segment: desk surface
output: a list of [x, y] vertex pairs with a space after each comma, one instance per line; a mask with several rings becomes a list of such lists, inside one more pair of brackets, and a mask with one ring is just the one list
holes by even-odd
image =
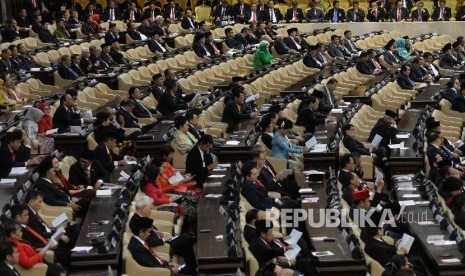
[[[307, 231], [311, 238], [322, 237], [335, 238], [336, 242], [313, 241], [316, 251], [330, 251], [335, 254], [331, 256], [320, 257], [320, 265], [319, 265], [322, 275], [364, 275], [366, 272], [365, 261], [353, 259], [349, 246], [345, 241], [339, 229], [335, 227], [324, 227], [312, 228], [308, 222], [307, 224]], [[304, 186], [311, 188], [317, 193], [313, 196], [319, 198], [317, 203], [302, 203], [302, 209], [312, 212], [317, 217], [312, 219], [315, 222], [321, 221], [317, 213], [321, 210], [325, 210], [326, 206], [326, 185], [327, 181], [326, 180], [321, 183], [305, 183]]]
[[347, 95], [343, 97], [344, 101], [348, 101], [352, 102], [358, 100], [362, 101], [363, 102], [369, 102], [371, 98], [371, 95], [367, 96], [365, 94], [366, 91], [390, 76], [392, 72], [386, 71], [383, 72], [374, 76], [374, 77], [363, 84], [351, 90], [348, 95]]
[[[426, 241], [429, 235], [443, 235], [445, 240], [448, 240], [450, 233], [446, 230], [441, 230], [439, 225], [419, 225], [418, 221], [433, 221], [433, 213], [428, 206], [422, 206], [417, 205], [413, 206], [407, 206], [405, 209], [404, 214], [408, 214], [408, 216], [404, 215], [404, 219], [409, 229], [415, 236], [416, 241], [420, 244], [421, 248], [428, 257], [433, 268], [437, 270], [435, 275], [463, 275], [465, 270], [465, 264], [457, 263], [448, 264], [443, 262], [439, 255], [447, 253], [452, 255], [453, 258], [457, 258], [460, 260], [465, 257], [464, 253], [460, 252], [456, 244], [444, 246], [436, 246], [432, 244], [428, 244]], [[404, 194], [409, 194], [420, 193], [418, 191], [398, 191], [396, 192], [398, 200], [406, 200], [403, 197]], [[416, 198], [415, 201], [425, 200], [420, 198]], [[419, 185], [414, 180], [413, 185]]]
[[446, 83], [450, 80], [446, 79], [441, 79], [440, 81], [435, 84], [429, 86], [423, 91], [414, 98], [411, 102], [411, 106], [414, 107], [422, 107], [428, 105], [435, 105], [439, 103], [431, 98], [438, 93], [441, 89], [445, 87]]

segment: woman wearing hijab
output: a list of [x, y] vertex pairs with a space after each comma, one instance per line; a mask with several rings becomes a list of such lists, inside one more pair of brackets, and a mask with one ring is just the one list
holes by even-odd
[[405, 59], [408, 60], [413, 59], [408, 49], [407, 51], [406, 44], [406, 39], [404, 38], [398, 38], [395, 40], [397, 45], [397, 50], [400, 55]]
[[253, 66], [256, 69], [260, 69], [274, 62], [274, 58], [268, 49], [270, 43], [264, 40], [260, 42], [258, 49], [254, 55]]

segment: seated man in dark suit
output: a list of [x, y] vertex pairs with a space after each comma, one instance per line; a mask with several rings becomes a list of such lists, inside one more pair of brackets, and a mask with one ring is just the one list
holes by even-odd
[[238, 86], [233, 88], [232, 93], [234, 100], [228, 103], [225, 107], [222, 116], [222, 122], [228, 124], [228, 133], [233, 132], [237, 125], [240, 121], [257, 117], [258, 113], [254, 112], [250, 112], [246, 110], [242, 106], [244, 102], [244, 87]]
[[93, 152], [89, 150], [85, 150], [81, 155], [79, 162], [74, 163], [70, 168], [69, 173], [69, 182], [76, 186], [80, 186], [81, 185], [85, 187], [93, 187], [94, 190], [98, 190], [104, 182], [109, 182], [110, 178], [110, 174], [98, 161], [94, 161], [94, 156]]
[[320, 9], [317, 6], [317, 2], [314, 1], [310, 3], [311, 7], [308, 11], [306, 15], [306, 19], [308, 23], [310, 23], [323, 22], [324, 16], [324, 12]]
[[149, 218], [137, 216], [133, 221], [131, 229], [132, 233], [134, 234], [129, 241], [128, 248], [134, 260], [140, 265], [146, 267], [159, 267], [169, 269], [171, 272], [176, 273], [192, 275], [192, 273], [196, 270], [187, 265], [183, 268], [180, 268], [177, 264], [169, 263], [163, 260], [152, 250], [147, 242], [147, 240], [150, 236], [152, 230], [153, 220]]
[[413, 10], [412, 8], [411, 15], [412, 21], [425, 22], [427, 22], [430, 17], [429, 11], [428, 10], [424, 8], [424, 3], [421, 1], [417, 1], [416, 5], [417, 7], [417, 9]]
[[41, 24], [42, 28], [40, 29], [40, 33], [39, 31], [38, 36], [41, 42], [46, 43], [58, 43], [58, 42], [57, 38], [53, 36], [53, 35], [49, 30], [49, 22], [44, 21], [43, 20]]
[[128, 92], [129, 96], [129, 99], [133, 100], [134, 104], [135, 104], [134, 108], [132, 112], [133, 115], [140, 118], [147, 118], [151, 119], [152, 123], [156, 123], [157, 122], [157, 118], [161, 118], [161, 113], [160, 113], [154, 108], [150, 108], [145, 106], [141, 99], [142, 95], [141, 96], [141, 91], [136, 87], [131, 87]]
[[94, 149], [94, 160], [97, 161], [110, 173], [114, 170], [116, 166], [125, 166], [127, 165], [126, 161], [135, 161], [136, 159], [131, 156], [123, 156], [115, 154], [112, 150], [116, 147], [117, 135], [112, 132], [108, 132], [105, 140], [101, 143]]
[[23, 167], [37, 165], [39, 161], [38, 157], [25, 161], [27, 162], [17, 160], [18, 151], [21, 146], [22, 132], [13, 131], [7, 133], [5, 140], [5, 145], [0, 148], [0, 177], [4, 178], [8, 176], [11, 171], [12, 167]]
[[177, 4], [176, 6], [176, 1], [172, 0], [170, 0], [169, 3], [170, 4], [166, 6], [164, 10], [164, 19], [172, 24], [174, 24], [181, 20], [182, 15], [182, 11], [180, 7]]
[[112, 22], [120, 19], [121, 18], [121, 14], [120, 10], [116, 5], [115, 1], [109, 1], [108, 5], [103, 11], [102, 17], [101, 21], [106, 22]]
[[389, 149], [388, 144], [394, 144], [398, 141], [396, 137], [397, 131], [395, 119], [397, 116], [396, 112], [390, 110], [386, 110], [384, 116], [378, 120], [372, 129], [368, 138], [368, 142], [372, 142], [374, 138], [378, 133], [382, 138], [378, 146], [378, 147], [386, 148], [389, 157]]
[[217, 164], [213, 162], [213, 159], [209, 151], [212, 146], [214, 141], [212, 136], [208, 134], [204, 134], [198, 141], [197, 145], [192, 149], [189, 152], [186, 159], [186, 169], [185, 173], [189, 173], [194, 176], [193, 178], [197, 183], [196, 185], [200, 188], [202, 188], [208, 176]]
[[234, 36], [234, 32], [232, 28], [226, 28], [225, 31], [226, 37], [224, 41], [224, 42], [229, 48], [234, 49], [242, 49], [243, 45], [236, 40], [235, 40]]
[[392, 22], [405, 22], [408, 18], [409, 20], [409, 11], [408, 9], [404, 7], [404, 4], [402, 0], [397, 0], [396, 3], [396, 8], [393, 8], [390, 13], [390, 15]]
[[339, 1], [335, 0], [337, 1], [333, 1], [333, 8], [329, 9], [326, 14], [325, 17], [325, 21], [330, 22], [334, 22], [332, 23], [339, 22], [344, 22], [345, 20], [345, 13], [343, 9], [340, 9], [339, 5]]
[[397, 82], [399, 86], [403, 89], [406, 89], [410, 90], [415, 88], [415, 82], [410, 78], [410, 74], [411, 70], [410, 71], [410, 67], [411, 66], [403, 65], [401, 67], [401, 73], [397, 79]]
[[246, 15], [250, 8], [249, 4], [245, 3], [244, 4], [244, 0], [238, 0], [238, 3], [234, 4], [232, 12], [233, 12], [233, 14], [235, 21], [239, 23], [243, 23], [247, 22], [246, 17]]
[[280, 34], [275, 37], [275, 41], [273, 46], [276, 52], [280, 55], [294, 54], [298, 54], [299, 52], [295, 50], [290, 48], [285, 42], [284, 44], [283, 38]]
[[21, 38], [19, 33], [17, 23], [15, 19], [14, 19], [11, 18], [6, 21], [7, 25], [5, 29], [3, 30], [1, 34], [3, 38], [3, 42], [12, 42]]
[[390, 15], [386, 16], [386, 12], [384, 8], [378, 7], [378, 2], [374, 1], [371, 1], [370, 6], [370, 8], [367, 13], [367, 17], [368, 21], [373, 22], [381, 22], [385, 20], [385, 19]]
[[342, 185], [343, 189], [345, 187], [344, 185], [345, 183], [349, 183], [350, 179], [350, 174], [355, 171], [356, 165], [354, 160], [351, 154], [344, 154], [344, 155], [340, 157], [339, 164], [340, 162], [340, 168], [341, 168], [338, 174], [338, 180]]
[[142, 15], [142, 20], [148, 19], [147, 20], [151, 23], [153, 23], [158, 15], [161, 15], [161, 12], [159, 8], [156, 8], [155, 2], [151, 1], [149, 2], [148, 3], [148, 8], [145, 8], [145, 10]]
[[181, 22], [181, 27], [186, 30], [193, 30], [197, 29], [198, 25], [198, 22], [193, 18], [193, 14], [191, 9], [187, 9], [183, 18]]
[[451, 43], [447, 43], [442, 49], [443, 54], [442, 55], [439, 62], [439, 65], [441, 68], [453, 70], [459, 70], [463, 68], [462, 62], [457, 58], [455, 51], [453, 48]]
[[273, 222], [268, 220], [256, 220], [255, 224], [256, 230], [256, 237], [249, 243], [249, 249], [257, 260], [260, 267], [264, 267], [268, 262], [276, 262], [281, 266], [294, 269], [297, 272], [302, 273], [305, 275], [317, 275], [318, 273], [314, 264], [311, 256], [306, 256], [303, 254], [299, 254], [296, 259], [288, 260], [284, 255], [284, 253], [292, 248], [292, 246], [285, 244], [280, 240], [275, 238], [273, 234]]
[[353, 4], [352, 2], [353, 7], [348, 10], [347, 13], [347, 20], [350, 22], [363, 22], [365, 18], [365, 13], [361, 8], [360, 10], [358, 1], [353, 1]]
[[452, 110], [454, 110], [460, 112], [465, 112], [465, 83], [462, 83], [460, 90], [460, 93], [459, 93], [453, 98], [452, 103]]
[[190, 106], [191, 106], [196, 103], [194, 103], [190, 102], [190, 103], [185, 102], [182, 98], [177, 95], [178, 86], [176, 82], [170, 81], [172, 82], [167, 82], [165, 86], [166, 90], [161, 96], [158, 106], [159, 106], [159, 111], [163, 114], [161, 115], [166, 115], [174, 112], [179, 110], [186, 109]]
[[12, 242], [8, 241], [4, 241], [0, 246], [0, 275], [7, 276], [16, 276], [20, 275], [19, 273], [14, 266], [19, 264], [19, 254], [16, 245]]
[[121, 52], [121, 47], [119, 43], [120, 42], [113, 42], [113, 43], [111, 46], [110, 55], [116, 63], [123, 65], [127, 65], [129, 63], [127, 59], [126, 60]]
[[105, 44], [111, 45], [113, 42], [118, 41], [120, 37], [119, 36], [117, 28], [116, 23], [111, 22], [110, 24], [109, 22], [109, 29], [105, 34], [104, 38]]
[[326, 122], [327, 118], [316, 113], [318, 109], [319, 103], [319, 99], [311, 95], [308, 100], [309, 105], [303, 108], [298, 114], [296, 121], [296, 125], [305, 127], [305, 133], [314, 133], [317, 126]]
[[141, 13], [139, 9], [137, 7], [136, 2], [130, 2], [130, 7], [124, 11], [122, 18], [125, 22], [129, 22], [127, 21], [134, 22], [140, 22], [141, 20]]
[[360, 73], [370, 75], [374, 73], [373, 69], [369, 66], [368, 61], [368, 56], [367, 52], [363, 51], [360, 55], [360, 59], [357, 61], [356, 68]]
[[447, 7], [446, 6], [446, 1], [444, 0], [440, 0], [439, 2], [439, 6], [435, 8], [433, 12], [431, 17], [433, 20], [434, 21], [449, 21], [452, 15], [451, 8]]
[[161, 38], [161, 32], [158, 30], [154, 30], [150, 35], [151, 39], [147, 40], [147, 45], [152, 52], [158, 55], [161, 55], [165, 53], [168, 53], [168, 51], [165, 44]]
[[298, 2], [296, 1], [294, 1], [291, 8], [287, 9], [285, 16], [285, 19], [287, 23], [302, 23], [302, 21], [304, 18], [304, 16], [301, 8], [298, 7]]
[[84, 79], [80, 76], [79, 72], [75, 72], [72, 68], [72, 62], [71, 57], [67, 55], [63, 55], [60, 59], [60, 63], [58, 65], [58, 74], [59, 74], [61, 78], [68, 80], [80, 81]]
[[316, 68], [321, 69], [327, 66], [327, 64], [323, 62], [322, 62], [317, 58], [318, 50], [318, 46], [314, 45], [310, 45], [307, 54], [304, 56], [303, 61], [304, 65], [311, 68]]
[[59, 132], [64, 132], [71, 126], [80, 126], [84, 123], [88, 123], [92, 122], [92, 119], [81, 119], [79, 111], [74, 110], [75, 104], [73, 97], [69, 94], [63, 94], [60, 99], [60, 105], [57, 109], [53, 117], [53, 126], [58, 129]]
[[44, 201], [47, 205], [54, 206], [66, 206], [72, 208], [76, 217], [84, 218], [87, 212], [90, 201], [86, 199], [81, 199], [77, 202], [73, 202], [72, 198], [67, 191], [62, 189], [58, 187], [52, 182], [56, 176], [55, 167], [53, 163], [53, 158], [50, 156], [46, 156], [41, 162], [37, 168], [40, 178], [36, 182], [37, 189], [44, 194]]

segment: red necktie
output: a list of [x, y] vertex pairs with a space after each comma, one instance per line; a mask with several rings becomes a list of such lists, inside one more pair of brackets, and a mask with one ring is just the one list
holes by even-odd
[[45, 247], [48, 243], [48, 241], [38, 233], [28, 226], [26, 226], [26, 231], [30, 232], [30, 233], [42, 242]]
[[38, 7], [36, 5], [36, 1], [34, 0], [32, 0], [33, 9], [34, 8]]
[[265, 189], [265, 187], [261, 181], [257, 179], [256, 182], [257, 185]]
[[379, 17], [378, 16], [377, 9], [375, 9], [374, 14], [375, 18]]
[[171, 19], [175, 19], [175, 13], [174, 8], [172, 8], [171, 17]]
[[440, 14], [439, 18], [442, 19], [443, 19], [443, 8], [440, 9]]
[[130, 21], [134, 21], [135, 19], [134, 12], [135, 11], [131, 10], [130, 15]]
[[151, 11], [151, 19], [154, 20], [154, 11]]
[[353, 21], [356, 22], [357, 20], [357, 14], [355, 10], [354, 11], [354, 17]]
[[256, 21], [256, 12], [253, 12], [253, 18], [252, 16], [253, 21]]
[[160, 264], [160, 265], [164, 265], [162, 264], [164, 263], [162, 259], [158, 257], [156, 253], [152, 250], [146, 242], [144, 242], [144, 245], [145, 247], [152, 255]]
[[297, 13], [295, 9], [293, 10], [294, 12], [294, 17], [293, 15], [294, 21], [297, 21]]
[[16, 159], [16, 154], [13, 152], [11, 152], [11, 154], [13, 162], [17, 162], [15, 161]]
[[422, 10], [418, 11], [418, 21], [422, 21], [422, 11], [420, 11]]
[[397, 22], [400, 22], [402, 20], [401, 13], [401, 9], [398, 9], [397, 16]]
[[212, 41], [211, 45], [214, 50], [215, 54], [216, 55], [220, 55], [220, 52], [216, 47]]
[[108, 154], [110, 161], [111, 163], [113, 161], [112, 154], [110, 151]]
[[273, 10], [270, 10], [270, 21], [273, 22], [274, 22], [274, 14]]
[[282, 248], [285, 248], [286, 246], [286, 245], [282, 243], [279, 239], [275, 239], [272, 241]]

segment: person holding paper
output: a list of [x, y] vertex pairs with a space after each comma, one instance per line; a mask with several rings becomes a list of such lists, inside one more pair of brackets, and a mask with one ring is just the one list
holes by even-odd
[[397, 128], [395, 120], [397, 116], [396, 112], [390, 110], [386, 110], [384, 116], [378, 120], [372, 129], [368, 138], [368, 142], [372, 142], [377, 133], [383, 139], [379, 143], [378, 148], [381, 147], [386, 148], [388, 158], [390, 155], [389, 144], [393, 144], [398, 143], [396, 136], [397, 132]]
[[186, 192], [186, 188], [187, 188], [185, 184], [194, 185], [194, 183], [189, 183], [192, 179], [191, 174], [187, 173], [183, 176], [181, 176], [181, 179], [172, 183], [170, 181], [176, 174], [175, 168], [171, 164], [173, 157], [174, 150], [170, 146], [166, 146], [161, 149], [161, 154], [164, 159], [159, 159], [154, 161], [154, 163], [159, 169], [159, 173], [156, 179], [157, 183], [161, 188], [164, 193], [172, 192], [176, 190], [183, 191], [181, 192]]
[[[366, 242], [365, 247], [365, 253], [375, 260], [384, 267], [385, 265], [389, 263], [392, 258], [397, 255], [405, 255], [409, 252], [409, 248], [405, 247], [399, 247], [401, 240], [398, 240], [395, 245], [389, 244], [383, 240], [384, 233], [384, 229], [381, 227], [367, 227], [367, 232], [370, 237]], [[413, 265], [413, 270], [415, 271], [415, 275], [420, 276], [424, 276], [428, 275], [424, 270], [422, 262], [418, 260], [414, 259], [409, 260]]]
[[78, 162], [74, 163], [69, 170], [69, 182], [76, 186], [82, 186], [86, 189], [92, 187], [94, 191], [99, 190], [104, 182], [110, 182], [110, 175], [108, 171], [101, 165], [99, 161], [94, 161], [94, 153], [90, 150], [85, 150], [81, 155]]
[[21, 275], [19, 273], [14, 266], [19, 264], [19, 254], [17, 248], [15, 244], [11, 242], [3, 242], [0, 246], [0, 275], [5, 276], [17, 276]]
[[5, 140], [6, 144], [0, 148], [0, 177], [7, 177], [13, 167], [23, 167], [36, 165], [39, 163], [39, 159], [37, 157], [32, 159], [27, 160], [26, 162], [17, 160], [17, 152], [21, 145], [22, 135], [22, 131], [14, 131], [12, 132], [7, 132]]
[[126, 161], [136, 161], [136, 158], [132, 156], [123, 156], [115, 154], [112, 150], [116, 147], [116, 143], [118, 136], [113, 132], [109, 131], [106, 136], [103, 142], [98, 145], [94, 150], [94, 160], [99, 161], [102, 166], [110, 173], [114, 170], [116, 166], [123, 166], [127, 165]]
[[186, 160], [186, 173], [192, 175], [193, 180], [195, 180], [197, 188], [202, 189], [207, 177], [211, 174], [213, 169], [216, 168], [217, 164], [212, 153], [210, 152], [213, 145], [214, 141], [212, 136], [208, 134], [204, 134], [199, 140], [197, 144], [188, 154]]
[[[340, 183], [344, 186], [343, 191], [342, 197], [347, 203], [350, 207], [354, 203], [353, 198], [354, 191], [355, 192], [361, 190], [368, 189], [362, 185], [358, 175], [353, 172], [352, 171], [349, 175], [350, 178], [348, 178], [349, 182], [347, 183]], [[375, 206], [376, 206], [381, 203], [382, 195], [382, 191], [384, 186], [384, 182], [383, 180], [379, 181], [379, 182], [373, 197], [371, 200], [370, 205]]]
[[75, 102], [73, 98], [70, 94], [66, 93], [66, 94], [62, 95], [60, 99], [60, 104], [55, 113], [52, 122], [54, 127], [57, 128], [59, 132], [64, 132], [71, 126], [80, 126], [84, 123], [91, 123], [93, 119], [88, 119], [80, 118], [79, 109], [77, 112], [74, 109]]
[[450, 160], [454, 165], [454, 167], [463, 172], [465, 169], [464, 167], [460, 165], [460, 158], [455, 158], [454, 154], [445, 147], [444, 148], [442, 134], [434, 131], [427, 135], [427, 139], [428, 145], [426, 155], [427, 153], [429, 163], [432, 168], [438, 167], [437, 163], [443, 160]]
[[282, 158], [288, 160], [290, 169], [297, 165], [303, 168], [303, 164], [299, 164], [300, 160], [290, 160], [290, 156], [294, 154], [303, 154], [309, 152], [309, 149], [305, 146], [301, 146], [291, 143], [288, 137], [288, 133], [293, 126], [293, 122], [286, 118], [280, 118], [277, 123], [278, 125], [278, 131], [276, 131], [273, 137], [272, 142], [273, 147], [272, 152], [273, 157]]
[[[443, 138], [443, 147], [444, 147], [451, 152], [454, 159], [461, 157], [459, 156], [464, 156], [465, 150], [465, 143], [461, 142], [461, 139], [454, 143], [451, 143], [446, 137], [442, 136]], [[441, 128], [440, 121], [436, 121], [434, 117], [430, 117], [425, 120], [425, 121], [426, 126], [425, 137], [427, 137], [429, 133], [436, 131], [436, 132], [441, 133]]]
[[351, 177], [351, 173], [355, 171], [356, 165], [354, 160], [351, 154], [345, 154], [340, 157], [339, 162], [341, 169], [338, 174], [338, 180], [342, 185], [343, 189], [350, 181]]
[[229, 102], [225, 107], [223, 111], [221, 122], [229, 124], [228, 125], [227, 133], [233, 132], [236, 128], [239, 122], [247, 119], [254, 119], [258, 117], [258, 112], [251, 112], [243, 107], [245, 90], [243, 86], [236, 86], [232, 88], [233, 101]]
[[320, 102], [318, 98], [314, 96], [310, 96], [308, 99], [308, 106], [303, 107], [298, 114], [296, 121], [296, 125], [305, 127], [305, 133], [314, 133], [317, 126], [326, 122], [330, 122], [335, 121], [333, 117], [327, 118], [318, 114], [317, 111], [319, 107]]
[[[51, 233], [46, 235], [49, 237], [43, 236], [41, 232], [33, 228], [28, 225], [29, 217], [29, 209], [27, 205], [23, 204], [16, 204], [10, 209], [12, 217], [15, 222], [20, 224], [22, 229], [22, 240], [27, 242], [36, 249], [47, 248], [48, 243], [54, 243], [55, 245], [50, 247], [49, 249], [54, 251], [54, 255], [59, 263], [68, 268], [70, 268], [71, 262], [71, 253], [70, 249], [74, 247], [65, 247], [61, 245], [57, 246], [59, 241], [49, 239], [52, 237]], [[66, 240], [69, 241], [69, 239], [65, 236], [62, 241]]]
[[48, 266], [48, 270], [56, 269], [53, 267], [59, 264], [47, 263], [43, 258], [47, 250], [46, 249], [42, 249], [37, 252], [34, 250], [35, 249], [22, 239], [23, 234], [22, 231], [21, 226], [19, 223], [12, 221], [8, 221], [5, 225], [5, 241], [13, 243], [17, 248], [19, 255], [19, 265], [26, 269], [32, 268], [35, 264], [42, 263], [46, 263]]
[[249, 245], [249, 249], [257, 260], [260, 267], [264, 267], [271, 261], [285, 268], [291, 268], [305, 275], [318, 275], [313, 257], [304, 257], [299, 255], [292, 259], [285, 258], [285, 253], [293, 249], [293, 245], [287, 245], [274, 237], [273, 232], [273, 221], [261, 219], [255, 222], [257, 236], [253, 239]]

